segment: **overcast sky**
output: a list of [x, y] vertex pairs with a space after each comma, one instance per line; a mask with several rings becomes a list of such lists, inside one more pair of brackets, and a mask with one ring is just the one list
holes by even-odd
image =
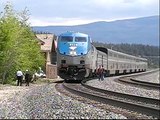
[[20, 11], [24, 10], [26, 7], [29, 11], [30, 15], [29, 23], [30, 22], [32, 26], [36, 26], [57, 25], [73, 25], [84, 24], [93, 22], [98, 21], [110, 21], [124, 19], [143, 17], [158, 15], [159, 15], [159, 0], [0, 0], [0, 11], [2, 11], [6, 1], [10, 1], [13, 5], [15, 10]]

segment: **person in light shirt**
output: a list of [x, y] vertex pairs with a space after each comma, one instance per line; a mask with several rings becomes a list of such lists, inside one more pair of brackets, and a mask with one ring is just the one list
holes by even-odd
[[17, 77], [18, 82], [17, 80], [17, 86], [20, 86], [18, 85], [22, 86], [22, 84], [23, 74], [21, 70], [18, 70], [16, 75]]

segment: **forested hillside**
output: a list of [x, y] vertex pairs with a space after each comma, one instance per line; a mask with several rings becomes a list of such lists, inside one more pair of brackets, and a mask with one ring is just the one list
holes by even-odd
[[144, 45], [140, 44], [108, 44], [96, 42], [93, 42], [94, 46], [98, 47], [99, 46], [104, 47], [115, 50], [121, 52], [136, 56], [140, 56], [148, 59], [148, 62], [149, 68], [155, 68], [159, 67], [159, 49], [160, 51], [159, 47], [155, 46]]
[[37, 31], [50, 32], [50, 33], [58, 35], [64, 32], [68, 31], [72, 31], [85, 33], [91, 36], [92, 40], [101, 42], [106, 43], [120, 44], [123, 43], [134, 44], [138, 44], [151, 45], [158, 46], [159, 42], [159, 16], [151, 16], [149, 17], [138, 18], [132, 19], [128, 19], [112, 21], [111, 22], [101, 21], [96, 22], [82, 25], [68, 26], [34, 26], [32, 27], [33, 31]]

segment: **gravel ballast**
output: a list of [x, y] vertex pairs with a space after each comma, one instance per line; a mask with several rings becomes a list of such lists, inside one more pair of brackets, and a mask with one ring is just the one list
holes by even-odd
[[[8, 95], [0, 96], [2, 97], [0, 103], [0, 118], [3, 119], [126, 119], [126, 117], [120, 114], [115, 114], [117, 113], [107, 111], [103, 109], [97, 108], [93, 105], [86, 104], [69, 97], [66, 96], [56, 91], [55, 87], [55, 83], [51, 83], [53, 84], [45, 84], [38, 86], [32, 86], [32, 85], [28, 87], [26, 86], [17, 86], [11, 87], [12, 91]], [[3, 90], [0, 90], [1, 94]], [[14, 90], [14, 89], [18, 89], [19, 90]]]
[[115, 77], [107, 77], [102, 81], [97, 80], [99, 79], [95, 79], [93, 80], [87, 81], [87, 85], [89, 85], [97, 88], [113, 91], [123, 93], [134, 95], [139, 96], [151, 98], [158, 99], [160, 99], [159, 96], [159, 90], [154, 90], [143, 88], [130, 85], [122, 83], [120, 83], [113, 80], [118, 78], [117, 76]]

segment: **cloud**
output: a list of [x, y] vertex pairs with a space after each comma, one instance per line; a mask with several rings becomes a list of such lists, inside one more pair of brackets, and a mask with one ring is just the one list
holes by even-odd
[[31, 22], [31, 26], [42, 26], [53, 25], [57, 25], [61, 26], [63, 25], [67, 25], [71, 26], [72, 25], [76, 25], [85, 24], [98, 21], [103, 21], [103, 19], [89, 19], [75, 18], [64, 18], [60, 17], [62, 18], [57, 17], [49, 18], [39, 18], [37, 19], [36, 17], [32, 17], [29, 21], [30, 24]]
[[[13, 4], [16, 10], [23, 10], [26, 6], [30, 12], [30, 16], [32, 24], [44, 23], [45, 24], [66, 24], [71, 25], [69, 24], [84, 23], [86, 20], [86, 23], [90, 21], [103, 20], [109, 21], [112, 20], [126, 18], [130, 18], [148, 16], [158, 15], [159, 13], [159, 0], [47, 0], [43, 1], [37, 0], [10, 0]], [[3, 3], [4, 3], [9, 0], [3, 0]], [[2, 1], [0, 1], [0, 6], [2, 2]]]

